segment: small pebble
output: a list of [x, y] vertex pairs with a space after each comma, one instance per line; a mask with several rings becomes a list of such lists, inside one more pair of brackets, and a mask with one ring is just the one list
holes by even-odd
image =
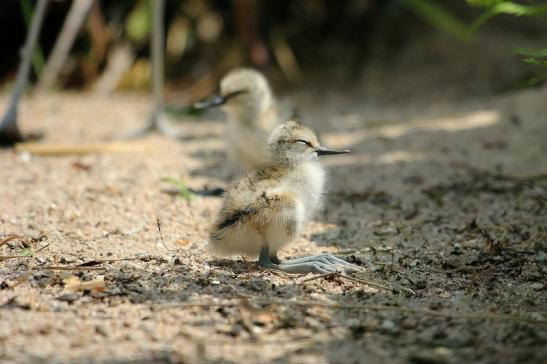
[[76, 293], [66, 293], [55, 298], [56, 300], [72, 303], [80, 299], [80, 295]]

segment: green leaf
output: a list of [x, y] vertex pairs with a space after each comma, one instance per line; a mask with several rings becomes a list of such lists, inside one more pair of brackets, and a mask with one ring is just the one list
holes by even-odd
[[523, 5], [511, 2], [505, 2], [505, 1], [497, 4], [482, 14], [471, 24], [470, 29], [471, 33], [475, 33], [478, 29], [481, 26], [488, 20], [494, 16], [500, 14], [507, 14], [517, 16], [538, 16], [542, 15], [547, 14], [547, 4], [527, 5]]
[[543, 49], [539, 49], [521, 48], [517, 48], [513, 51], [517, 54], [525, 56], [539, 58], [543, 57], [547, 57], [547, 48]]
[[467, 3], [472, 6], [477, 7], [481, 7], [490, 8], [498, 4], [507, 1], [505, 0], [466, 0]]
[[547, 66], [547, 61], [540, 60], [535, 58], [527, 58], [523, 60], [525, 63], [533, 65], [538, 65]]
[[169, 177], [162, 177], [161, 180], [163, 182], [177, 186], [181, 183], [179, 179], [175, 177], [167, 176]]
[[33, 256], [33, 252], [31, 248], [25, 248], [21, 251], [21, 255], [28, 256], [28, 257]]
[[165, 182], [174, 186], [178, 191], [178, 195], [183, 198], [188, 202], [189, 202], [194, 198], [194, 194], [193, 193], [186, 185], [184, 181], [184, 180], [175, 177], [167, 176], [169, 177], [165, 177], [161, 178], [161, 181]]
[[[547, 60], [543, 59], [547, 56], [547, 49], [538, 49], [522, 48], [518, 48], [513, 51], [517, 54], [528, 57], [523, 60], [527, 64], [540, 66], [547, 67]], [[528, 79], [527, 79], [519, 84], [518, 86], [522, 88], [534, 86], [543, 83], [547, 78], [547, 72], [533, 77]]]
[[428, 0], [405, 0], [405, 3], [427, 22], [453, 36], [463, 42], [469, 42], [471, 39], [471, 35], [467, 25], [453, 15], [445, 8], [434, 1]]
[[148, 40], [151, 30], [151, 15], [150, 0], [140, 0], [135, 6], [129, 15], [126, 21], [126, 30], [128, 38], [137, 43], [143, 43]]
[[540, 84], [547, 80], [547, 73], [545, 73], [528, 79], [524, 81], [519, 84], [519, 87], [524, 88], [535, 86]]

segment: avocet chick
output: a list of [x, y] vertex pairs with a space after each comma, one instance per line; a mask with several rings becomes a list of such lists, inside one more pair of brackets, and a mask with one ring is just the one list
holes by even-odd
[[275, 128], [268, 140], [270, 165], [247, 173], [227, 191], [218, 219], [210, 236], [209, 245], [214, 252], [226, 255], [241, 254], [249, 256], [258, 256], [258, 263], [263, 267], [281, 270], [290, 273], [326, 273], [338, 270], [350, 270], [359, 268], [330, 254], [324, 254], [280, 262], [277, 256], [277, 251], [296, 238], [321, 205], [325, 180], [325, 171], [319, 162], [318, 156], [348, 153], [348, 150], [331, 150], [320, 145], [314, 132], [295, 121], [289, 121]]
[[229, 158], [239, 164], [246, 170], [252, 170], [264, 166], [269, 160], [266, 146], [268, 137], [272, 131], [279, 123], [278, 108], [267, 80], [260, 72], [252, 69], [235, 69], [222, 78], [220, 85], [220, 95], [203, 102], [195, 103], [194, 108], [207, 108], [221, 106], [228, 117], [225, 133], [226, 147]]

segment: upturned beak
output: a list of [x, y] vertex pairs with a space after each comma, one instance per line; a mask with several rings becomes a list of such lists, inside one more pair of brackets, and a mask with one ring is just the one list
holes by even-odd
[[193, 106], [196, 109], [205, 109], [213, 107], [217, 107], [222, 105], [226, 103], [226, 98], [221, 96], [216, 96], [209, 99], [195, 103]]
[[230, 99], [238, 95], [249, 92], [245, 90], [240, 90], [242, 91], [236, 91], [224, 96], [215, 96], [203, 101], [197, 102], [192, 106], [196, 109], [206, 109], [208, 108], [221, 106], [225, 104]]
[[325, 147], [321, 146], [320, 146], [314, 151], [316, 152], [318, 156], [328, 155], [332, 155], [345, 154], [350, 152], [351, 151], [347, 149], [345, 150], [339, 150], [329, 149]]

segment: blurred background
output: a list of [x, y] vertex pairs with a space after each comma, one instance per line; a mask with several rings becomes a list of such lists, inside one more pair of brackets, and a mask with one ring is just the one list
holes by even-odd
[[[266, 73], [276, 91], [308, 84], [359, 90], [362, 96], [374, 101], [412, 101], [414, 97], [451, 98], [482, 96], [505, 92], [523, 87], [540, 86], [547, 77], [546, 59], [547, 31], [547, 5], [531, 1], [468, 0], [464, 1], [430, 0], [353, 0], [343, 1], [309, 0], [279, 1], [234, 0], [230, 1], [167, 0], [165, 19], [166, 49], [166, 96], [169, 104], [184, 105], [214, 92], [220, 78], [230, 69], [240, 66], [252, 66]], [[34, 57], [31, 80], [39, 89], [82, 90], [105, 94], [117, 91], [149, 91], [151, 81], [150, 45], [152, 24], [151, 4], [149, 0], [101, 1], [97, 0], [67, 1], [56, 0], [49, 3], [44, 25], [39, 38], [39, 48]], [[3, 48], [0, 63], [0, 87], [5, 91], [13, 86], [19, 60], [19, 51], [24, 42], [36, 2], [31, 0], [5, 0], [0, 3], [0, 42]], [[57, 57], [52, 68], [48, 63], [56, 42], [65, 42], [67, 51]], [[63, 24], [71, 18], [71, 24]]]

